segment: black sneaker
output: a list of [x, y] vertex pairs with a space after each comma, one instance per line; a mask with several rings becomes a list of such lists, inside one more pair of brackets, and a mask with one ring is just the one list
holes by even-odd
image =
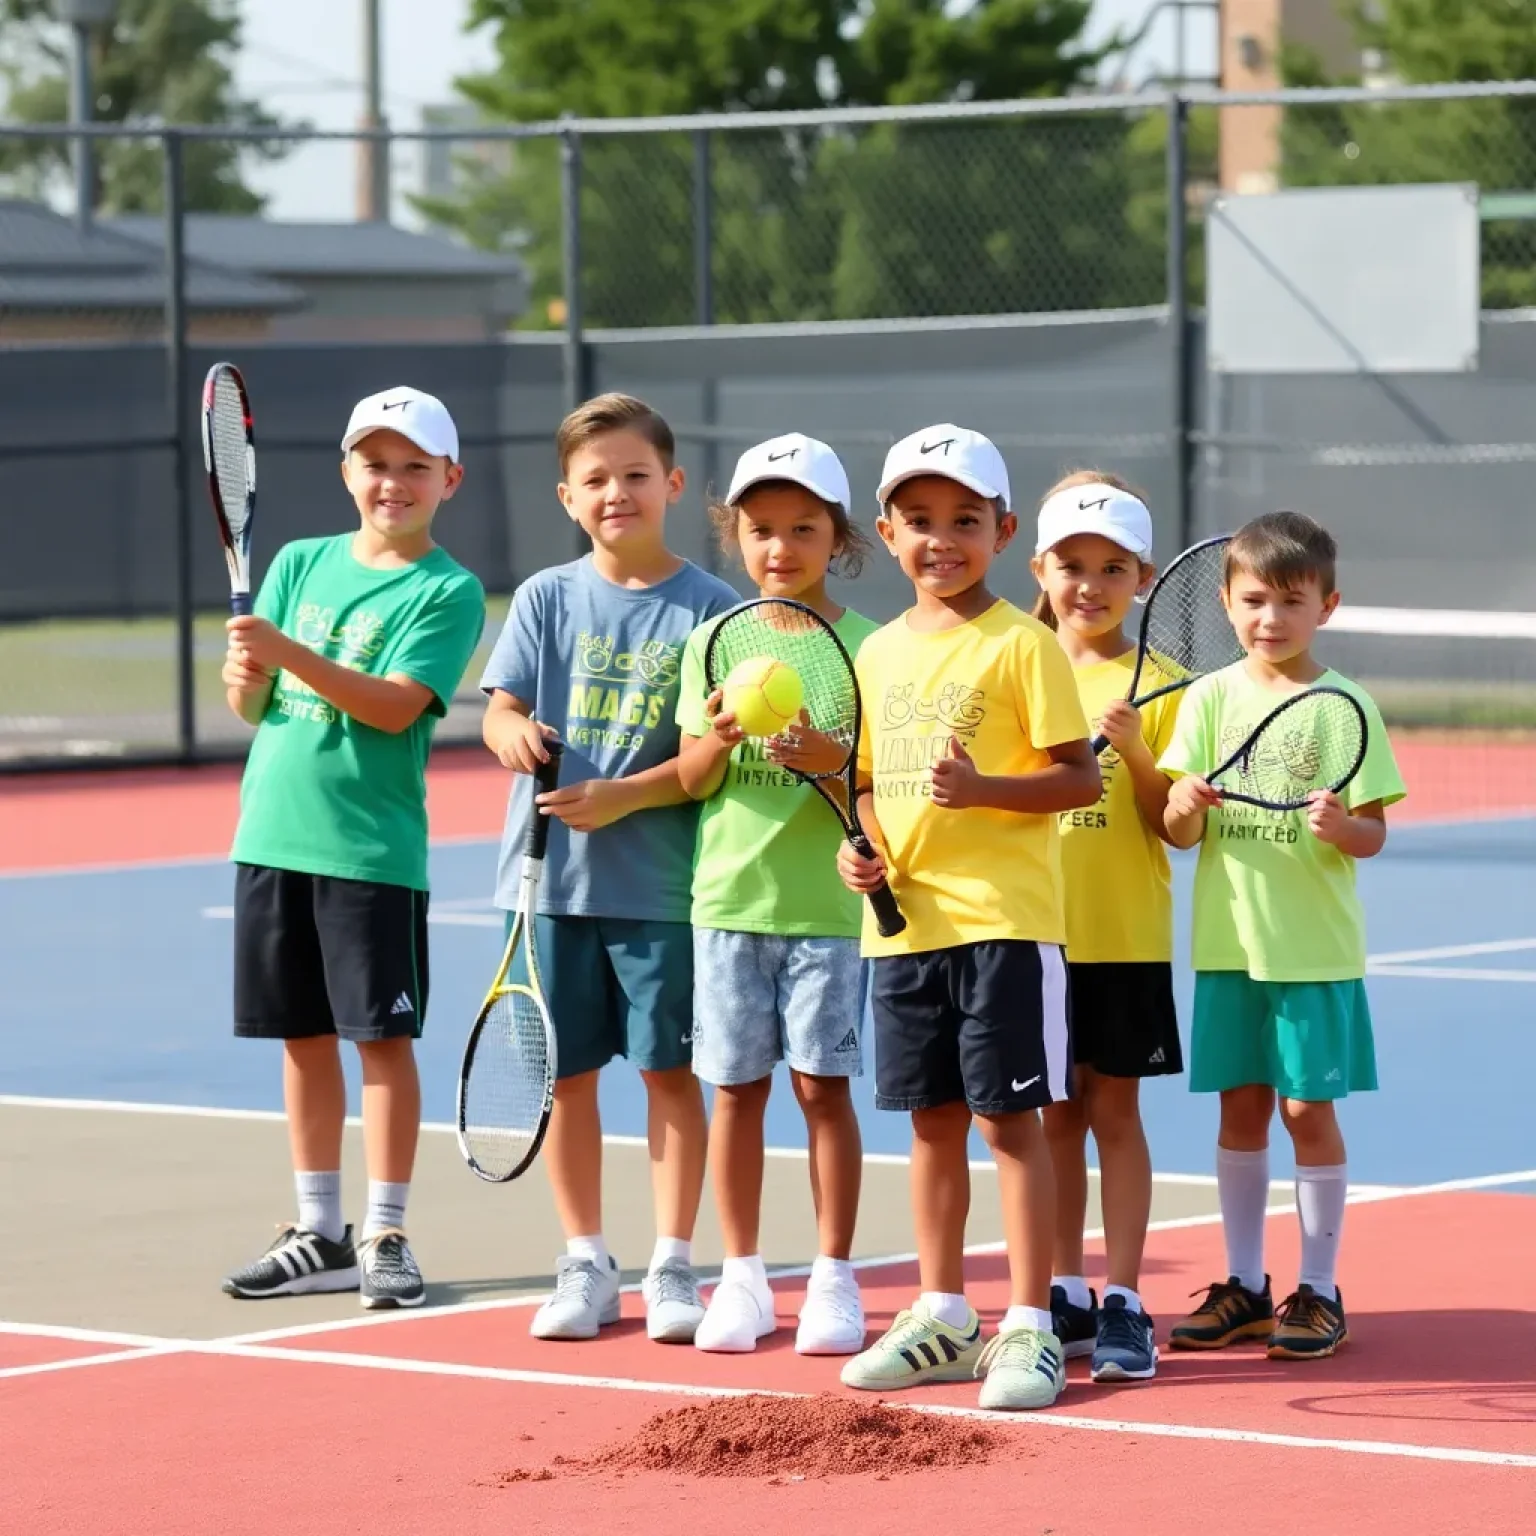
[[358, 1246], [361, 1275], [360, 1289], [362, 1306], [367, 1309], [420, 1306], [425, 1298], [424, 1282], [404, 1233], [396, 1229], [386, 1229], [363, 1239]]
[[1337, 1300], [1319, 1295], [1311, 1286], [1303, 1284], [1276, 1309], [1276, 1326], [1267, 1345], [1267, 1356], [1272, 1359], [1306, 1360], [1331, 1356], [1349, 1337], [1340, 1291]]
[[318, 1233], [291, 1223], [280, 1225], [277, 1238], [257, 1261], [227, 1276], [221, 1284], [225, 1294], [246, 1299], [353, 1290], [359, 1287], [359, 1268], [350, 1225], [345, 1228], [341, 1240], [333, 1241]]
[[1068, 1301], [1064, 1286], [1052, 1285], [1050, 1292], [1050, 1309], [1053, 1321], [1053, 1330], [1068, 1359], [1093, 1353], [1098, 1333], [1099, 1308], [1096, 1293], [1090, 1288], [1090, 1306], [1085, 1308], [1074, 1305]]
[[1116, 1294], [1107, 1297], [1100, 1310], [1097, 1342], [1092, 1354], [1091, 1377], [1094, 1382], [1113, 1382], [1151, 1379], [1155, 1374], [1158, 1355], [1154, 1340], [1154, 1323], [1143, 1309], [1132, 1310], [1123, 1296]]
[[1214, 1349], [1247, 1339], [1268, 1340], [1273, 1331], [1275, 1318], [1270, 1282], [1266, 1274], [1263, 1290], [1257, 1293], [1246, 1290], [1235, 1276], [1208, 1286], [1204, 1298], [1194, 1312], [1172, 1327], [1169, 1337], [1170, 1346], [1180, 1349]]

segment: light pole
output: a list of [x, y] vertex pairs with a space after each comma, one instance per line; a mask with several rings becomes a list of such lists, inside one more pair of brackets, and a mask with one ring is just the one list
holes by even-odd
[[[362, 221], [390, 221], [390, 142], [386, 137], [359, 140], [357, 203], [358, 218]], [[383, 110], [381, 0], [362, 0], [362, 62], [365, 98], [361, 127], [366, 130], [379, 130], [386, 126]]]
[[[59, 20], [71, 28], [70, 122], [85, 125], [95, 117], [91, 61], [92, 30], [107, 26], [115, 17], [119, 0], [54, 0], [54, 10]], [[83, 229], [92, 221], [95, 197], [95, 176], [93, 146], [90, 136], [83, 134], [76, 140], [74, 158], [77, 221]]]

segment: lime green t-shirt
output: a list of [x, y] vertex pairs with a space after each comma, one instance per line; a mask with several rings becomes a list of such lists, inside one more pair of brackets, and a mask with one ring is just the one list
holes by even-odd
[[397, 734], [374, 729], [342, 713], [299, 679], [280, 671], [252, 744], [242, 782], [240, 815], [231, 856], [235, 862], [427, 890], [425, 772], [432, 736], [481, 638], [485, 622], [484, 592], [478, 579], [439, 548], [408, 566], [377, 570], [360, 564], [352, 553], [353, 534], [291, 542], [278, 553], [260, 589], [253, 611], [331, 661], [376, 676], [404, 674], [431, 690], [434, 699], [409, 728]]
[[[697, 835], [691, 919], [695, 926], [735, 931], [813, 937], [859, 937], [862, 900], [843, 885], [835, 869], [835, 849], [843, 834], [835, 815], [814, 788], [763, 757], [761, 741], [746, 740], [734, 747], [721, 788], [702, 805]], [[676, 721], [683, 734], [699, 737], [708, 731], [704, 653], [717, 619], [694, 630], [683, 653]], [[878, 625], [849, 609], [832, 626], [851, 658]]]
[[[1356, 891], [1355, 860], [1311, 834], [1305, 811], [1272, 812], [1238, 802], [1209, 810], [1197, 867], [1193, 908], [1192, 965], [1198, 971], [1244, 971], [1254, 980], [1284, 982], [1355, 980], [1365, 975], [1366, 953], [1363, 911]], [[1179, 711], [1172, 741], [1158, 765], [1173, 777], [1214, 772], [1284, 695], [1256, 684], [1241, 662], [1192, 683]], [[1378, 801], [1388, 805], [1404, 798], [1405, 790], [1380, 713], [1365, 691], [1330, 669], [1313, 685], [1340, 688], [1353, 695], [1365, 711], [1368, 728], [1367, 751], [1360, 770], [1340, 796], [1350, 809]]]

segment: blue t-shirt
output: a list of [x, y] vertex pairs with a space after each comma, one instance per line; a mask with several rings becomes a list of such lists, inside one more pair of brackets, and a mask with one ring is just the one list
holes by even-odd
[[[690, 563], [651, 588], [629, 589], [608, 582], [587, 557], [535, 574], [519, 587], [480, 684], [487, 694], [500, 689], [531, 706], [534, 717], [555, 729], [564, 743], [560, 783], [628, 777], [677, 756], [680, 732], [675, 719], [683, 647], [696, 626], [742, 601], [730, 586]], [[540, 888], [540, 910], [551, 915], [596, 916], [689, 922], [698, 807], [689, 803], [639, 811], [593, 833], [572, 832], [553, 817]], [[521, 872], [521, 845], [532, 807], [532, 779], [514, 774], [498, 866], [496, 904], [511, 911], [516, 905]]]

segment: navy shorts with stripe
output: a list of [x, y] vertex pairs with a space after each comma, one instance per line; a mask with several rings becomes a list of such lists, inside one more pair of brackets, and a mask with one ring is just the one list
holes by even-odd
[[974, 1114], [994, 1115], [1035, 1110], [1070, 1097], [1071, 1036], [1070, 1003], [1065, 962], [1060, 946], [1024, 940], [992, 940], [914, 954], [876, 957], [871, 963], [871, 996], [874, 1024], [877, 1108], [910, 1112], [964, 1101]]

